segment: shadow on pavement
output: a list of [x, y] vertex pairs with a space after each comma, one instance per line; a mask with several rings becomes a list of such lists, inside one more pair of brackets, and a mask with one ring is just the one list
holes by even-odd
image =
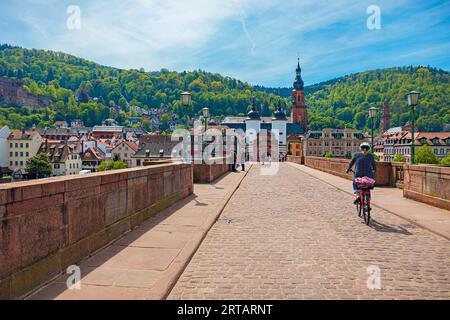
[[407, 235], [413, 235], [407, 229], [401, 226], [397, 227], [395, 227], [383, 224], [379, 222], [372, 218], [369, 226], [375, 230], [381, 232], [386, 232], [402, 234]]

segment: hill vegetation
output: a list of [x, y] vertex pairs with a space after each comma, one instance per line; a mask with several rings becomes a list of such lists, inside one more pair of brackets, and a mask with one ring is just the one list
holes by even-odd
[[[130, 107], [137, 106], [147, 109], [165, 106], [174, 114], [181, 116], [187, 112], [180, 102], [180, 94], [184, 91], [192, 92], [192, 103], [189, 110], [190, 117], [199, 114], [203, 107], [208, 106], [212, 116], [221, 116], [246, 114], [252, 104], [263, 105], [263, 115], [270, 115], [276, 105], [280, 104], [286, 107], [287, 101], [281, 97], [255, 90], [252, 86], [239, 80], [213, 73], [209, 73], [201, 70], [178, 73], [164, 69], [157, 72], [146, 72], [142, 70], [124, 70], [100, 65], [65, 53], [32, 49], [24, 49], [7, 45], [0, 45], [0, 76], [11, 78], [23, 79], [26, 90], [32, 94], [49, 96], [53, 101], [52, 106], [43, 110], [33, 111], [25, 106], [18, 108], [7, 106], [0, 107], [0, 124], [7, 124], [16, 127], [30, 126], [34, 123], [40, 126], [52, 125], [55, 120], [69, 120], [81, 118], [87, 126], [98, 124], [105, 118], [114, 118], [124, 125], [128, 116], [135, 116]], [[110, 107], [120, 107], [120, 114], [110, 114]]]
[[[148, 110], [166, 105], [170, 112], [181, 117], [187, 112], [180, 102], [180, 95], [184, 90], [192, 93], [192, 103], [189, 110], [189, 116], [198, 115], [203, 107], [209, 107], [212, 116], [230, 116], [243, 115], [255, 104], [264, 116], [270, 116], [277, 105], [281, 105], [289, 112], [291, 88], [269, 88], [254, 86], [236, 79], [200, 70], [178, 73], [165, 69], [155, 72], [146, 72], [142, 70], [125, 70], [104, 66], [64, 53], [0, 45], [0, 76], [22, 80], [27, 91], [33, 94], [51, 97], [51, 106], [38, 110], [27, 107], [0, 106], [0, 124], [7, 124], [14, 128], [28, 127], [34, 124], [41, 126], [51, 126], [55, 120], [82, 119], [88, 127], [97, 124], [106, 118], [113, 118], [123, 125], [127, 122], [127, 118], [136, 116], [130, 106], [138, 106]], [[309, 111], [309, 128], [316, 131], [325, 128], [343, 128], [347, 127], [363, 130], [370, 128], [369, 107], [381, 108], [384, 100], [388, 100], [391, 110], [392, 126], [404, 125], [410, 121], [410, 110], [406, 104], [405, 95], [410, 90], [421, 91], [420, 105], [416, 107], [417, 125], [420, 131], [437, 131], [450, 130], [450, 72], [430, 67], [408, 66], [361, 72], [305, 87], [306, 100]], [[381, 112], [378, 112], [374, 127], [379, 128]], [[111, 113], [112, 109], [120, 109], [119, 113]]]
[[[388, 100], [391, 110], [391, 127], [404, 125], [410, 121], [410, 108], [406, 105], [405, 94], [413, 89], [421, 92], [420, 103], [416, 108], [416, 123], [420, 131], [437, 131], [450, 130], [450, 72], [430, 67], [415, 67], [409, 66], [367, 71], [349, 75], [305, 87], [306, 102], [309, 109], [309, 129], [338, 128], [348, 127], [358, 129], [370, 129], [370, 120], [368, 116], [369, 107], [381, 108], [384, 100]], [[280, 94], [286, 98], [290, 96], [292, 88], [272, 88], [256, 87], [265, 92]], [[375, 127], [379, 129], [381, 114], [381, 109], [375, 123]]]

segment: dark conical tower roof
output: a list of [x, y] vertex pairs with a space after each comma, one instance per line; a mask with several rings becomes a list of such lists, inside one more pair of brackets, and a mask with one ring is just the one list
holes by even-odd
[[296, 77], [293, 85], [295, 90], [303, 90], [304, 88], [304, 83], [301, 76], [301, 68], [299, 63], [299, 59], [298, 57], [298, 62], [296, 70]]
[[286, 120], [286, 115], [284, 111], [283, 112], [281, 108], [279, 105], [277, 109], [274, 113], [274, 116], [272, 120]]
[[252, 107], [252, 110], [247, 114], [248, 118], [248, 119], [255, 120], [259, 120], [260, 118], [260, 116], [258, 112], [255, 107]]

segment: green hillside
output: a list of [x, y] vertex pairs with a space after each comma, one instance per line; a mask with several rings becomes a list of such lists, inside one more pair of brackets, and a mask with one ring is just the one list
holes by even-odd
[[[52, 98], [52, 106], [44, 110], [31, 112], [28, 107], [14, 108], [7, 106], [0, 107], [0, 124], [7, 124], [15, 128], [30, 126], [34, 123], [40, 126], [52, 125], [55, 120], [71, 120], [79, 117], [89, 126], [99, 124], [103, 118], [112, 117], [124, 124], [128, 116], [133, 116], [129, 106], [137, 105], [146, 109], [159, 108], [165, 104], [173, 114], [183, 115], [184, 109], [180, 101], [180, 93], [187, 90], [193, 94], [192, 102], [189, 112], [191, 116], [199, 114], [201, 108], [208, 106], [213, 116], [245, 114], [251, 104], [264, 105], [263, 114], [269, 116], [279, 102], [286, 107], [287, 101], [281, 97], [255, 90], [251, 85], [232, 78], [199, 70], [179, 73], [163, 69], [158, 72], [145, 72], [141, 70], [124, 70], [100, 65], [65, 53], [13, 47], [8, 45], [0, 45], [0, 76], [23, 79], [27, 91], [34, 94], [46, 95]], [[122, 111], [119, 115], [110, 115], [110, 106], [119, 106]]]
[[[417, 108], [417, 124], [420, 131], [435, 131], [450, 130], [450, 72], [430, 67], [415, 67], [409, 66], [367, 71], [350, 75], [305, 87], [306, 101], [309, 108], [310, 122], [310, 129], [337, 128], [350, 127], [358, 129], [369, 129], [368, 109], [372, 107], [381, 108], [384, 100], [388, 101], [391, 108], [392, 126], [398, 126], [406, 124], [410, 118], [410, 110], [406, 104], [405, 95], [409, 90], [416, 90], [421, 91], [420, 104]], [[270, 88], [258, 87], [261, 91], [280, 94], [288, 98], [292, 88]], [[375, 124], [378, 129], [381, 114], [379, 113]]]

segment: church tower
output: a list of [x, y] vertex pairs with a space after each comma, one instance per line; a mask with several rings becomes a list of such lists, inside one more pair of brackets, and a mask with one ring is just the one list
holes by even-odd
[[382, 109], [381, 128], [381, 132], [383, 133], [387, 131], [390, 128], [391, 124], [390, 108], [387, 100], [385, 100]]
[[298, 63], [296, 71], [296, 77], [293, 86], [294, 88], [292, 94], [292, 123], [298, 123], [301, 125], [305, 132], [307, 132], [307, 127], [308, 121], [307, 110], [305, 102], [304, 91], [304, 83], [301, 76], [301, 70], [299, 62], [298, 58]]

